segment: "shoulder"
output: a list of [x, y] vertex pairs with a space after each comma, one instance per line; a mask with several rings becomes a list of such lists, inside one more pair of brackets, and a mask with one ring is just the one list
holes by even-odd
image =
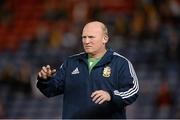
[[61, 69], [64, 65], [66, 67], [70, 65], [70, 66], [77, 63], [78, 60], [84, 58], [85, 54], [85, 52], [80, 52], [82, 53], [72, 55], [67, 57], [67, 59], [66, 57], [64, 61], [61, 65], [60, 67]]
[[70, 56], [65, 60], [69, 61], [74, 62], [80, 59], [83, 59], [86, 55], [86, 53], [84, 52], [80, 52], [82, 53], [75, 54]]
[[85, 52], [80, 52], [82, 53], [75, 54], [68, 57], [69, 59], [73, 59], [82, 58], [85, 54]]
[[130, 62], [127, 58], [120, 54], [116, 52], [113, 52], [112, 54], [114, 59], [118, 60], [122, 62]]
[[127, 69], [129, 72], [130, 70], [131, 75], [132, 73], [131, 72], [134, 71], [133, 65], [132, 65], [131, 61], [122, 55], [116, 52], [113, 52], [113, 57], [114, 55], [113, 60], [114, 58], [117, 64], [115, 65], [117, 66], [121, 66], [121, 68]]

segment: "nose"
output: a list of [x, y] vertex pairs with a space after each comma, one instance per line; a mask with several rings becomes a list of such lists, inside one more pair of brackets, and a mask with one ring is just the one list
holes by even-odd
[[86, 44], [90, 43], [90, 39], [87, 37], [88, 38], [83, 38], [83, 42]]

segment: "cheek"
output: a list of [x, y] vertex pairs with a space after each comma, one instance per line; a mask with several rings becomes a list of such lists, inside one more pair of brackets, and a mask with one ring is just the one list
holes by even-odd
[[101, 42], [96, 42], [98, 43], [94, 43], [94, 45], [93, 45], [95, 49], [98, 49], [102, 47], [103, 43]]

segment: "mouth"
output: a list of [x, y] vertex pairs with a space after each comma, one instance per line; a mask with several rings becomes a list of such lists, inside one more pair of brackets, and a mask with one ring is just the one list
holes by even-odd
[[93, 47], [89, 46], [85, 46], [85, 48], [86, 48], [88, 49]]

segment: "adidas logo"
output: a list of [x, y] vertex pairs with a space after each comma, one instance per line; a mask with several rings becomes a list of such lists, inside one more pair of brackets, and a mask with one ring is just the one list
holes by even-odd
[[78, 69], [78, 68], [77, 66], [75, 70], [72, 70], [74, 71], [70, 74], [79, 74], [80, 73]]

